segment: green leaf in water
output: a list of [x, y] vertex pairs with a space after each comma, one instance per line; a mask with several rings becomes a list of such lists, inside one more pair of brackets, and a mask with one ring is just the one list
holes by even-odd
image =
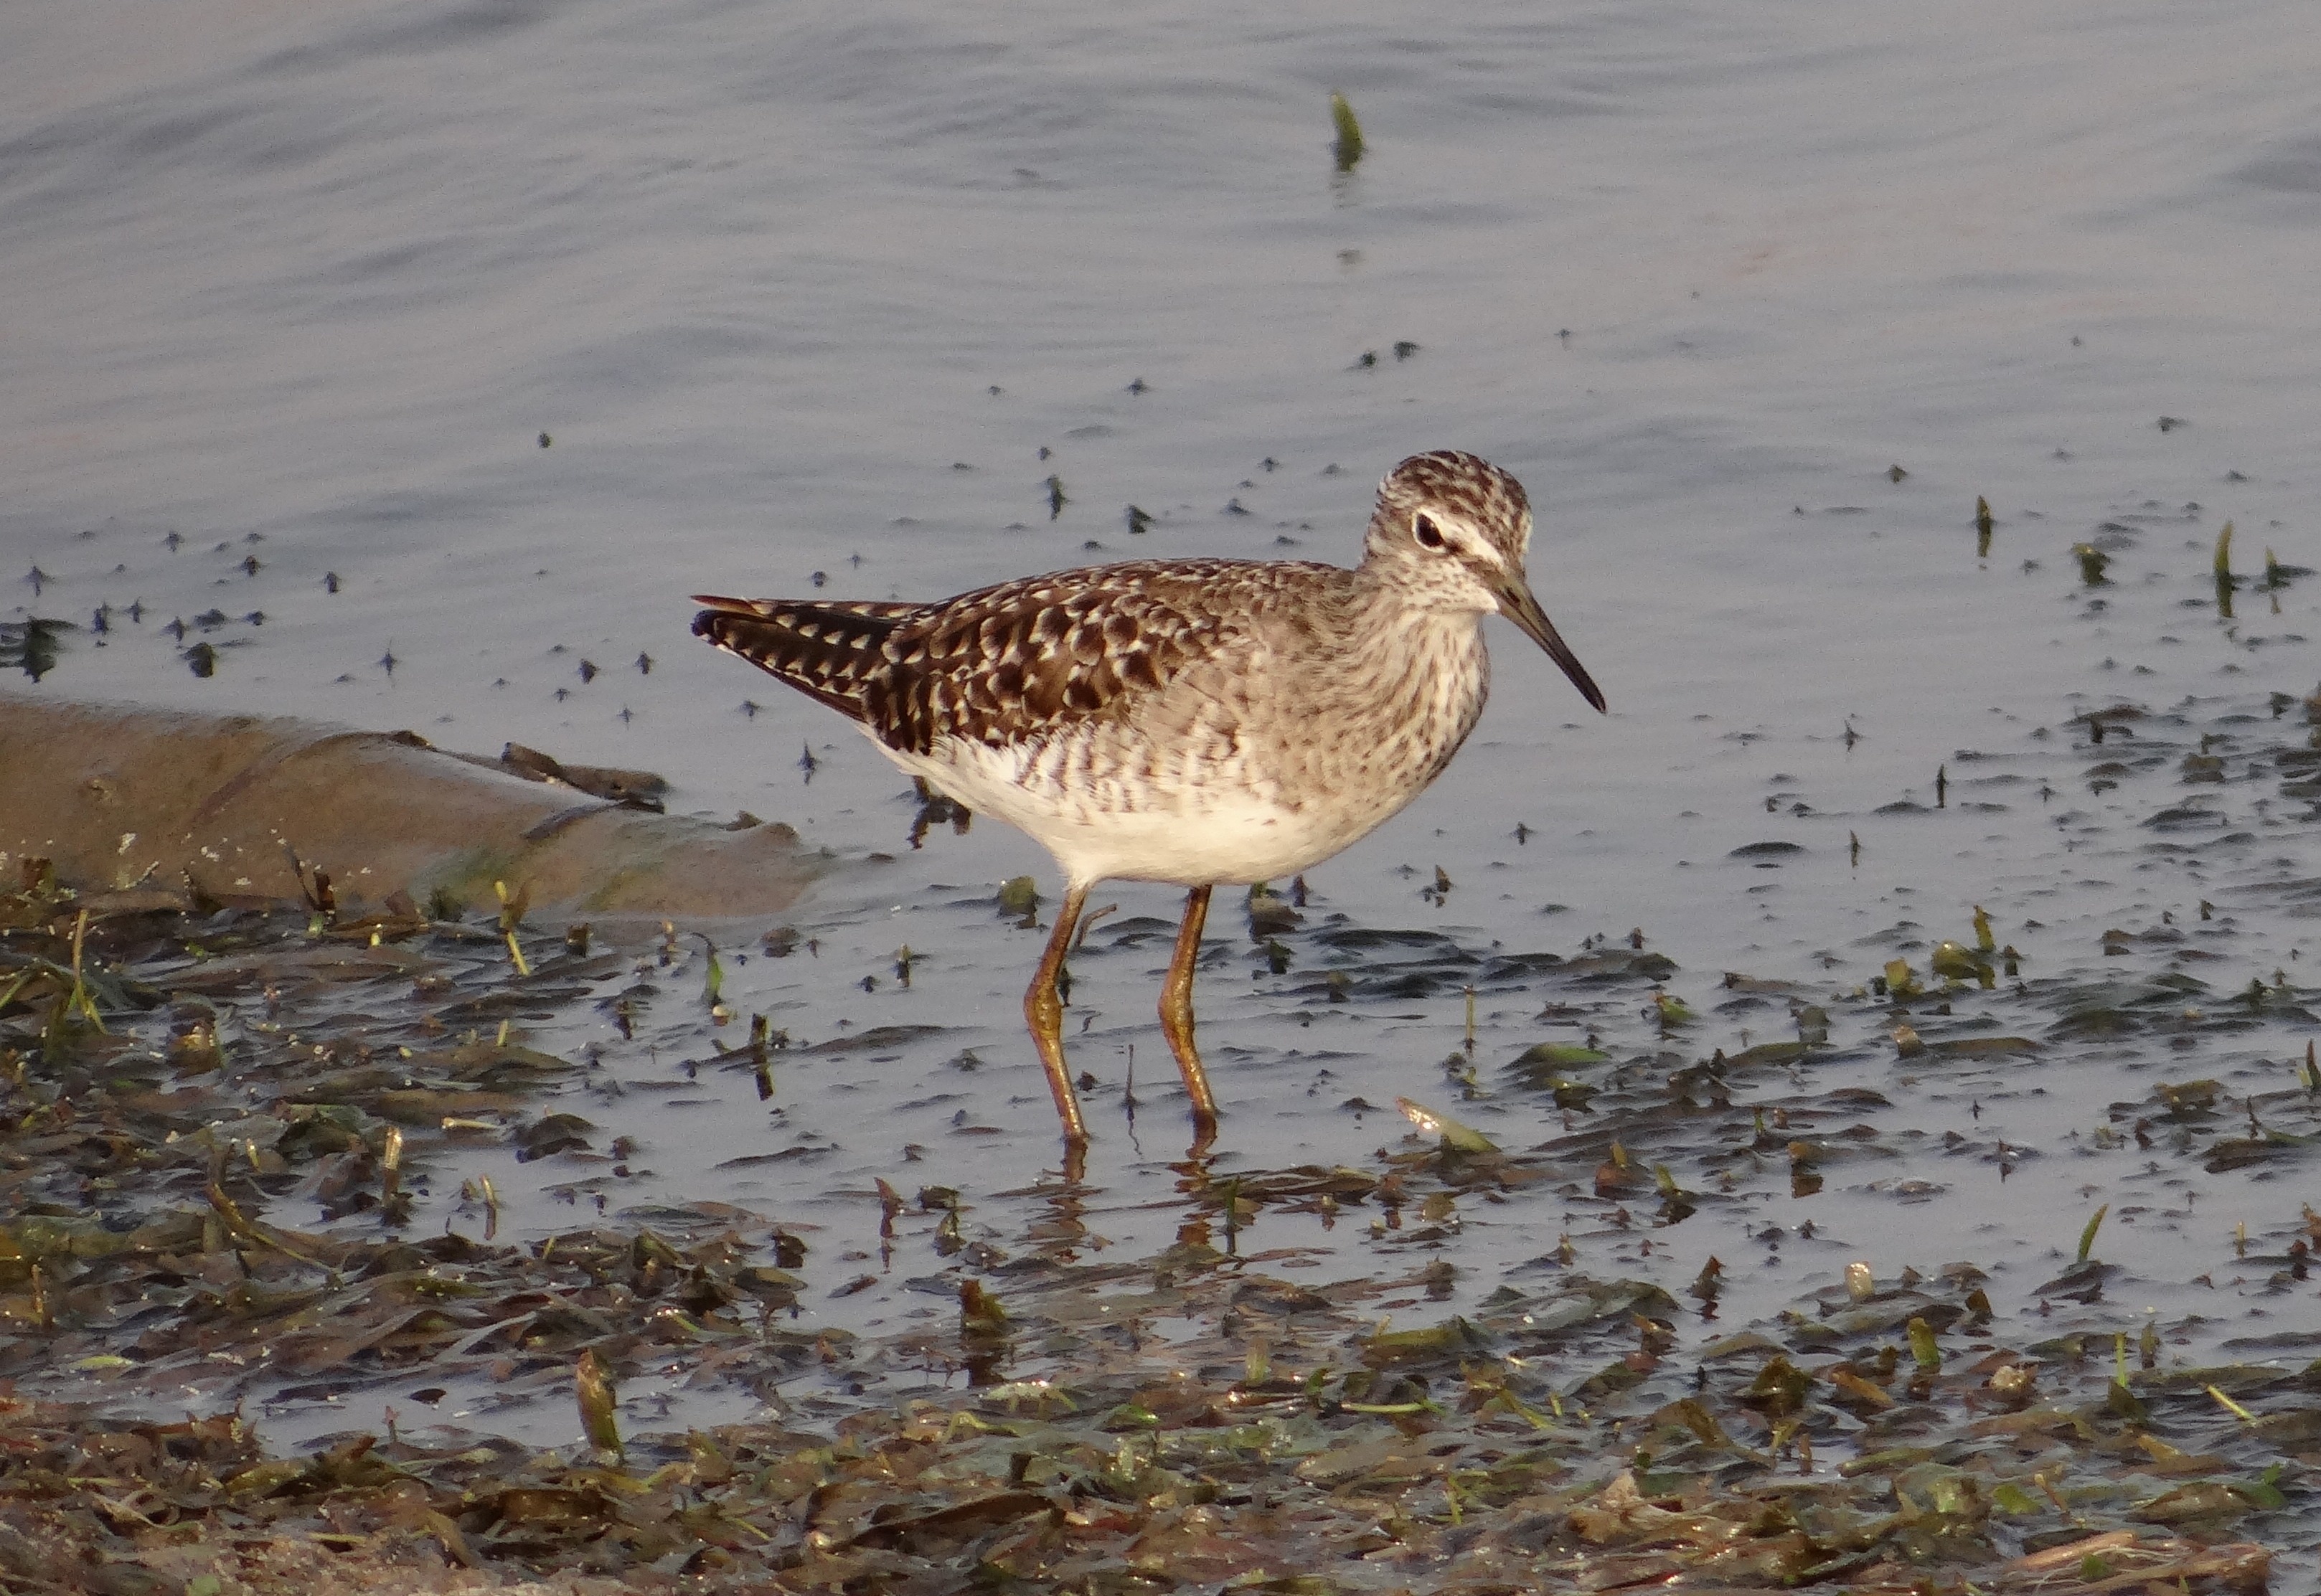
[[1333, 92], [1331, 96], [1331, 112], [1335, 132], [1333, 153], [1336, 168], [1341, 173], [1352, 172], [1365, 152], [1365, 141], [1354, 112], [1347, 97], [1341, 92]]
[[1906, 1329], [1914, 1358], [1920, 1368], [1930, 1372], [1941, 1369], [1943, 1358], [1934, 1330], [1925, 1318], [1914, 1317], [1908, 1320]]
[[2096, 1237], [2108, 1211], [2107, 1203], [2098, 1207], [2082, 1231], [2078, 1248], [2077, 1261], [2082, 1265], [2089, 1261]]
[[2252, 1507], [2262, 1510], [2275, 1510], [2287, 1506], [2287, 1499], [2277, 1484], [2283, 1474], [2284, 1465], [2277, 1462], [2270, 1465], [2255, 1481], [2228, 1483], [2228, 1489], [2236, 1496]]
[[1516, 1058], [1509, 1067], [1546, 1066], [1557, 1069], [1581, 1067], [1608, 1061], [1609, 1055], [1599, 1049], [1574, 1044], [1542, 1043], [1529, 1047]]
[[1406, 1331], [1379, 1329], [1363, 1343], [1365, 1360], [1376, 1365], [1476, 1352], [1489, 1346], [1489, 1336], [1463, 1316], [1455, 1316], [1434, 1326]]
[[1990, 963], [1957, 942], [1946, 939], [1938, 943], [1930, 957], [1931, 973], [1945, 979], [1964, 982], [1971, 979], [1987, 990], [1995, 986], [1995, 971]]
[[1396, 1104], [1421, 1132], [1439, 1135], [1445, 1150], [1473, 1154], [1497, 1154], [1501, 1150], [1486, 1136], [1468, 1125], [1406, 1097], [1397, 1097]]
[[1993, 1504], [2007, 1514], [2021, 1516], [2039, 1511], [2043, 1504], [2010, 1482], [2003, 1482], [1992, 1488], [1991, 1498]]
[[1033, 878], [1027, 875], [1009, 879], [1000, 887], [997, 896], [998, 907], [1003, 913], [1030, 920], [1035, 915], [1039, 900]]
[[597, 1451], [618, 1455], [623, 1450], [615, 1419], [613, 1372], [592, 1347], [583, 1351], [575, 1369], [575, 1387], [585, 1435]]

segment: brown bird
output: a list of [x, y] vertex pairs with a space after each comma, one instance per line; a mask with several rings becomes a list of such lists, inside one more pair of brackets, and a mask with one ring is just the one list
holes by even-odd
[[1159, 1012], [1205, 1142], [1217, 1111], [1195, 1043], [1191, 994], [1195, 961], [1213, 885], [1290, 877], [1338, 853], [1407, 804], [1442, 772], [1478, 721], [1488, 691], [1482, 616], [1502, 613], [1538, 643], [1599, 712], [1606, 700], [1532, 594], [1524, 568], [1533, 518], [1516, 479], [1471, 454], [1439, 450], [1406, 458], [1381, 483], [1360, 566], [1198, 558], [1128, 562], [1031, 576], [930, 603], [697, 598], [694, 632], [851, 719], [897, 766], [954, 798], [1020, 828], [1049, 849], [1065, 877], [1065, 894], [1024, 1007], [1069, 1145], [1085, 1146], [1087, 1127], [1064, 1061], [1058, 976], [1092, 884], [1107, 877], [1173, 883], [1189, 890]]

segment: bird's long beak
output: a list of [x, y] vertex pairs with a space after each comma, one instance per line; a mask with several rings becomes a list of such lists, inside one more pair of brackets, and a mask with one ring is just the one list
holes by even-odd
[[1592, 706], [1601, 712], [1606, 710], [1606, 699], [1591, 676], [1560, 635], [1521, 576], [1510, 574], [1497, 590], [1500, 612], [1539, 644]]

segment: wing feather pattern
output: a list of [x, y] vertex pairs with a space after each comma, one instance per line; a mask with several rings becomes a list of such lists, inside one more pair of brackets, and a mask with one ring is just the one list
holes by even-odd
[[742, 657], [789, 685], [858, 721], [867, 721], [863, 686], [869, 674], [885, 668], [883, 646], [897, 629], [928, 606], [890, 603], [759, 601], [696, 594], [694, 602], [705, 606], [694, 619], [693, 632], [720, 648]]
[[1197, 559], [1125, 564], [1021, 579], [929, 604], [700, 598], [694, 632], [860, 722], [893, 748], [924, 755], [945, 737], [969, 739], [997, 747], [1038, 739], [1080, 720], [1131, 716], [1140, 697], [1160, 692], [1190, 663], [1226, 645], [1260, 621], [1285, 585], [1331, 568], [1264, 562]]

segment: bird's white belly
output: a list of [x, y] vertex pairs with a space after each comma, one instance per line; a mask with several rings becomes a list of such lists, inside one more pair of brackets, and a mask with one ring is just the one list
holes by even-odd
[[1311, 817], [1256, 802], [1226, 800], [1186, 815], [1151, 813], [1110, 817], [1099, 827], [1047, 817], [1033, 821], [1002, 815], [1034, 836], [1055, 855], [1068, 875], [1075, 879], [1126, 878], [1192, 884], [1220, 882], [1253, 883], [1294, 875], [1337, 852], [1351, 839], [1315, 825]]
[[1402, 803], [1357, 806], [1311, 804], [1292, 808], [1256, 788], [1226, 783], [1126, 806], [1048, 779], [1032, 751], [952, 742], [928, 757], [877, 745], [894, 763], [978, 812], [1015, 826], [1050, 850], [1069, 878], [1086, 883], [1111, 877], [1188, 884], [1253, 883], [1286, 877], [1309, 868], [1364, 835]]

